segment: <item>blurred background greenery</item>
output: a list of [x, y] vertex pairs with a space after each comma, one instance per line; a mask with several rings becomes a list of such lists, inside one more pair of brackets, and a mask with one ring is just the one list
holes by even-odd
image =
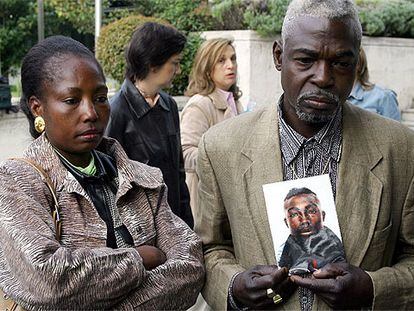
[[[168, 91], [173, 95], [182, 95], [186, 87], [194, 55], [202, 41], [199, 32], [209, 30], [237, 30], [249, 29], [256, 30], [261, 36], [274, 36], [279, 33], [287, 6], [291, 0], [103, 0], [103, 26], [97, 45], [97, 57], [101, 62], [106, 73], [117, 86], [123, 79], [125, 62], [124, 57], [124, 50], [133, 30], [142, 23], [148, 20], [155, 20], [173, 25], [188, 36], [188, 43], [184, 53], [181, 75], [176, 77], [173, 87]], [[0, 73], [6, 76], [14, 76], [18, 71], [22, 58], [37, 40], [37, 2], [33, 0], [0, 0]], [[414, 0], [356, 0], [364, 33], [368, 36], [388, 36], [414, 38]], [[56, 34], [68, 35], [82, 42], [94, 51], [94, 0], [44, 0], [45, 37]], [[18, 96], [20, 86], [12, 80], [13, 96]]]

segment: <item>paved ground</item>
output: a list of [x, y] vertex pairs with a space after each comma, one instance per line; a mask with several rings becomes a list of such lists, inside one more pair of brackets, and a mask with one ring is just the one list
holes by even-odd
[[23, 113], [12, 113], [6, 114], [6, 112], [1, 110], [0, 113], [0, 161], [13, 156], [20, 156], [25, 148], [31, 141], [31, 137], [28, 130], [28, 122], [26, 118]]

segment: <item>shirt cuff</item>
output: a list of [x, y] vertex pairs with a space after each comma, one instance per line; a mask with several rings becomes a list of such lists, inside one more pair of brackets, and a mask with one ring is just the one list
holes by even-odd
[[228, 303], [228, 308], [226, 309], [231, 310], [244, 311], [249, 309], [248, 307], [244, 307], [237, 304], [234, 298], [233, 293], [233, 286], [235, 278], [242, 272], [237, 272], [239, 273], [234, 274], [231, 279], [229, 284], [228, 291], [228, 295], [227, 299]]

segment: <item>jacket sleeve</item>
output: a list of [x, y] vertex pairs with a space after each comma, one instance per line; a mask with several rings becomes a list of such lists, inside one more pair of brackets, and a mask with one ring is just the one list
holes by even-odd
[[216, 310], [225, 310], [227, 307], [227, 301], [228, 287], [231, 279], [234, 274], [245, 270], [236, 260], [234, 253], [230, 226], [217, 181], [215, 175], [214, 169], [210, 161], [205, 141], [205, 135], [200, 141], [197, 168], [197, 172], [200, 177], [199, 190], [199, 203], [197, 207], [197, 216], [195, 220], [195, 231], [201, 237], [204, 247], [204, 258], [206, 266], [206, 283], [203, 289], [203, 295], [210, 306]]
[[184, 166], [183, 155], [182, 150], [180, 144], [179, 165], [179, 171], [180, 193], [180, 210], [183, 211], [184, 215], [183, 219], [184, 219], [188, 226], [192, 229], [194, 228], [194, 221], [190, 204], [190, 196], [188, 187], [186, 181], [186, 176]]
[[373, 272], [368, 272], [373, 282], [374, 288], [374, 294], [373, 309], [389, 309], [392, 305], [392, 309], [399, 310], [405, 310], [412, 309], [414, 302], [414, 178], [413, 178], [406, 198], [401, 217], [402, 220], [399, 232], [399, 236], [395, 250], [395, 264], [389, 267], [385, 267]]
[[50, 214], [51, 194], [39, 175], [31, 168], [17, 169], [14, 165], [0, 167], [0, 283], [2, 290], [26, 310], [50, 309], [105, 309], [113, 307], [126, 298], [129, 293], [142, 284], [148, 273], [145, 269], [138, 251], [133, 248], [126, 249], [94, 248], [83, 248], [71, 249], [63, 246], [56, 240], [53, 220]]
[[[196, 168], [196, 164], [198, 152], [198, 145], [200, 141], [202, 136], [209, 128], [211, 123], [206, 112], [201, 108], [203, 107], [196, 102], [191, 102], [185, 108], [182, 113], [181, 118], [181, 139], [183, 151], [184, 160], [184, 164], [186, 172], [195, 172]], [[200, 100], [211, 100], [206, 97], [200, 97]]]
[[194, 304], [201, 289], [204, 283], [204, 276], [205, 272], [203, 260], [201, 241], [193, 231], [177, 216], [173, 214], [167, 202], [167, 190], [162, 189], [157, 203], [157, 196], [150, 198], [154, 205], [154, 211], [155, 223], [157, 234], [157, 241], [156, 246], [166, 254], [167, 262], [148, 272], [148, 276], [140, 286], [140, 290], [134, 294], [131, 300], [134, 301], [134, 309], [141, 308], [145, 310], [157, 309], [158, 310], [169, 310], [186, 309]]
[[191, 212], [190, 201], [190, 194], [187, 185], [185, 181], [185, 175], [183, 154], [183, 150], [181, 146], [180, 120], [178, 112], [178, 106], [173, 97], [169, 95], [165, 96], [161, 91], [161, 95], [166, 101], [168, 100], [171, 110], [174, 123], [173, 124], [175, 130], [177, 134], [176, 139], [174, 142], [176, 147], [177, 152], [178, 168], [179, 204], [180, 212], [178, 215], [186, 222], [188, 226], [192, 229], [194, 228], [194, 221], [193, 216]]

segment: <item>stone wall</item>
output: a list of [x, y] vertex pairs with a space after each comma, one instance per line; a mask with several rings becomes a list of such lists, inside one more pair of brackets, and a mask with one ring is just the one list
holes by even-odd
[[21, 156], [23, 151], [31, 140], [28, 128], [28, 122], [24, 114], [20, 112], [18, 113], [12, 113], [12, 112], [8, 114], [4, 111], [0, 111], [0, 161], [1, 161], [9, 157], [16, 157]]
[[[208, 39], [222, 36], [233, 38], [238, 61], [239, 85], [243, 93], [241, 101], [245, 107], [250, 100], [259, 104], [268, 104], [273, 102], [279, 97], [282, 92], [280, 84], [280, 73], [275, 70], [273, 62], [272, 51], [272, 47], [274, 40], [279, 38], [262, 38], [254, 31], [247, 30], [245, 31], [209, 31], [203, 33], [204, 37]], [[398, 95], [401, 110], [414, 107], [413, 101], [414, 95], [414, 39], [390, 38], [383, 38], [363, 37], [362, 43], [366, 51], [371, 79], [371, 81], [383, 87], [393, 89]]]

